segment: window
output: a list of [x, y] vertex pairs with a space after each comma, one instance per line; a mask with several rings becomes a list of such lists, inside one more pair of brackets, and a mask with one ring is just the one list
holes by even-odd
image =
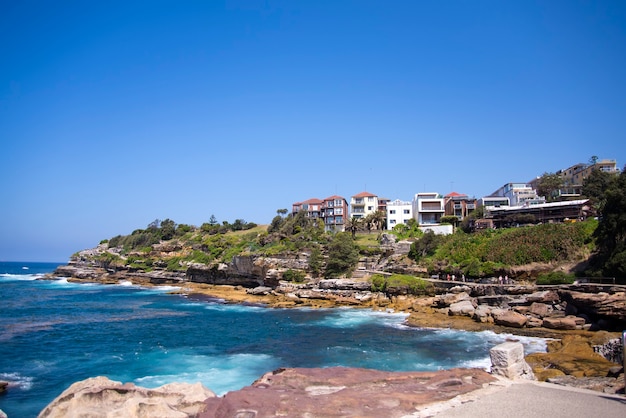
[[406, 214], [410, 214], [410, 210], [408, 209], [404, 209], [403, 213]]
[[368, 211], [372, 211], [373, 210], [373, 206], [368, 206]]
[[390, 214], [396, 214], [396, 210], [390, 210]]
[[389, 223], [393, 225], [394, 224], [396, 224], [396, 220], [395, 219], [391, 219], [390, 221], [389, 219]]

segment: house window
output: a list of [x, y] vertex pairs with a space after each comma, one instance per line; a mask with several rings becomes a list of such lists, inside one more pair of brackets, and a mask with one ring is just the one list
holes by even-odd
[[396, 224], [396, 220], [394, 219], [392, 219], [389, 221], [391, 225]]
[[372, 211], [373, 210], [373, 206], [368, 206], [368, 211]]
[[396, 214], [396, 211], [394, 210], [390, 210], [390, 214]]
[[403, 213], [405, 214], [409, 214], [410, 212], [408, 209], [404, 209]]

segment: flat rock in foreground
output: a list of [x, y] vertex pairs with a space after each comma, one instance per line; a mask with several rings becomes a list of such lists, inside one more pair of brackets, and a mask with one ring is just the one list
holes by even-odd
[[281, 369], [267, 374], [249, 386], [237, 391], [227, 393], [223, 397], [206, 399], [206, 410], [198, 416], [202, 418], [232, 418], [237, 417], [256, 418], [281, 416], [290, 417], [400, 417], [415, 413], [428, 404], [445, 401], [480, 388], [496, 379], [484, 371], [477, 369], [455, 369], [432, 372], [387, 372], [367, 369], [336, 367], [330, 368], [299, 368]]

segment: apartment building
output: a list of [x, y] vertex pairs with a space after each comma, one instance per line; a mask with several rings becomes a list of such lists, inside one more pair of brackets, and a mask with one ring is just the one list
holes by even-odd
[[387, 202], [386, 209], [387, 229], [392, 230], [396, 225], [403, 224], [407, 224], [409, 220], [413, 218], [413, 207], [412, 202], [408, 201], [404, 201], [397, 199], [393, 201]]
[[340, 196], [334, 195], [323, 199], [322, 207], [322, 216], [324, 220], [325, 230], [328, 231], [332, 231], [336, 232], [345, 231], [345, 226], [346, 218], [349, 214], [348, 203], [346, 199]]
[[438, 193], [432, 192], [420, 193], [415, 194], [412, 204], [413, 216], [418, 222], [419, 226], [439, 224], [441, 218], [444, 214], [444, 200]]
[[296, 216], [295, 215], [301, 211], [305, 211], [308, 218], [318, 219], [322, 217], [322, 206], [324, 202], [320, 199], [312, 198], [302, 202], [297, 202], [292, 204], [292, 215]]
[[523, 206], [526, 202], [541, 203], [545, 203], [545, 199], [538, 196], [536, 191], [530, 184], [524, 183], [507, 183], [495, 191], [491, 196], [504, 197], [509, 198], [509, 206]]
[[357, 218], [355, 219], [363, 218], [372, 213], [377, 212], [379, 203], [377, 195], [367, 192], [362, 192], [358, 194], [351, 197], [350, 206], [350, 214], [351, 218]]
[[475, 198], [470, 198], [466, 195], [455, 192], [452, 192], [445, 196], [444, 197], [444, 214], [447, 216], [456, 216], [460, 221], [467, 216], [475, 210], [477, 205], [477, 202]]
[[561, 199], [568, 198], [579, 197], [582, 193], [582, 187], [585, 179], [590, 175], [593, 170], [598, 170], [609, 173], [615, 174], [619, 174], [620, 170], [617, 166], [616, 160], [604, 159], [602, 160], [597, 160], [591, 164], [578, 163], [566, 169], [557, 171], [563, 181], [563, 187], [558, 191], [558, 195]]

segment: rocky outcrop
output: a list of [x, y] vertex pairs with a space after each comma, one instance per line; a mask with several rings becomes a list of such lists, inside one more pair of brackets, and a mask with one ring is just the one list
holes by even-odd
[[522, 344], [518, 342], [505, 342], [490, 349], [491, 369], [491, 374], [502, 376], [510, 379], [535, 380], [535, 377], [531, 368], [524, 358], [524, 349]]
[[165, 385], [155, 389], [148, 389], [129, 383], [123, 384], [104, 377], [96, 377], [75, 383], [57, 397], [39, 414], [39, 418], [89, 417], [93, 418], [118, 417], [136, 418], [145, 417], [164, 417], [179, 418], [194, 417], [206, 407], [204, 403], [207, 398], [215, 397], [214, 393], [204, 387], [199, 383], [195, 384], [175, 383]]
[[622, 291], [612, 292], [601, 292], [597, 293], [591, 292], [584, 292], [564, 289], [559, 291], [559, 294], [563, 300], [576, 309], [576, 313], [583, 313], [589, 315], [610, 318], [619, 321], [626, 321], [626, 292]]
[[4, 393], [7, 390], [8, 386], [9, 383], [5, 381], [0, 381], [0, 394]]
[[486, 372], [476, 369], [456, 369], [433, 372], [390, 372], [353, 368], [332, 367], [309, 369], [300, 368], [292, 369], [281, 369], [267, 374], [249, 386], [237, 391], [228, 393], [220, 398], [211, 398], [206, 401], [207, 407], [198, 418], [252, 417], [256, 418], [281, 416], [290, 417], [328, 417], [347, 416], [370, 417], [401, 417], [414, 414], [429, 404], [446, 400], [482, 387], [495, 379]]
[[296, 417], [312, 416], [319, 417], [342, 416], [377, 417], [400, 417], [415, 413], [430, 404], [447, 400], [483, 387], [496, 379], [484, 371], [477, 369], [456, 369], [432, 372], [389, 372], [355, 368], [332, 367], [328, 368], [304, 368], [280, 369], [266, 374], [251, 385], [240, 390], [229, 392], [222, 397], [216, 397], [212, 392], [198, 384], [169, 384], [153, 390], [112, 381], [104, 377], [92, 378], [73, 384], [53, 401], [40, 413], [39, 418], [65, 417], [138, 417], [161, 417], [166, 418], [187, 417], [210, 418], [252, 417], [256, 418], [281, 416]]

